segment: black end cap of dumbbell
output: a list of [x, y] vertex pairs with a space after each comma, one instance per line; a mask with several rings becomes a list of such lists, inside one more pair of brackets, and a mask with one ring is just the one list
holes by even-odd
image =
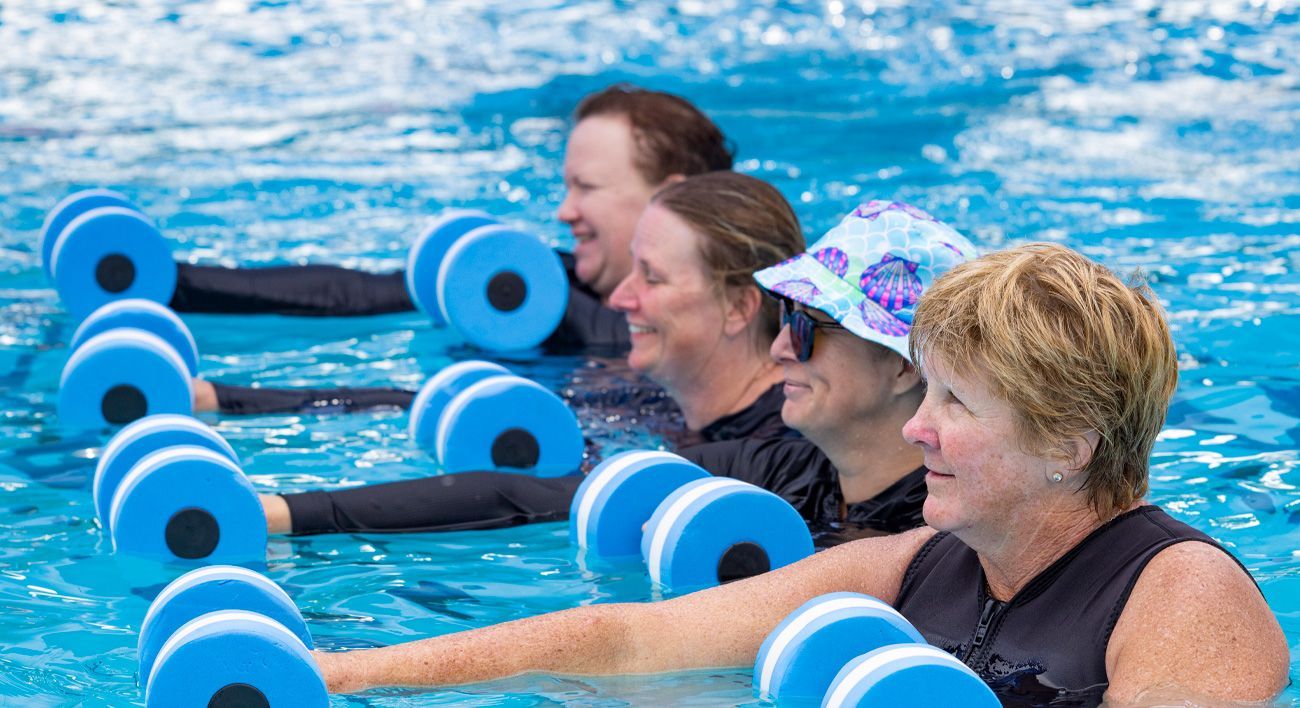
[[168, 521], [165, 528], [165, 541], [169, 550], [178, 557], [186, 559], [199, 559], [207, 557], [215, 550], [220, 538], [220, 528], [215, 518], [207, 511], [197, 508], [186, 508], [175, 513]]
[[213, 694], [208, 703], [208, 708], [270, 708], [269, 702], [262, 691], [248, 684], [242, 683], [234, 683], [223, 687]]
[[717, 572], [719, 583], [723, 584], [768, 572], [771, 568], [769, 556], [763, 548], [757, 544], [750, 542], [744, 542], [733, 545], [724, 552], [718, 563]]
[[120, 254], [109, 254], [100, 259], [95, 270], [95, 278], [100, 287], [110, 293], [119, 293], [124, 291], [132, 285], [136, 276], [134, 264], [128, 257]]
[[494, 465], [498, 467], [527, 468], [535, 467], [540, 458], [540, 448], [537, 440], [529, 431], [519, 428], [511, 428], [501, 433], [493, 442], [491, 449], [491, 457]]
[[527, 296], [528, 290], [527, 283], [519, 274], [512, 271], [504, 271], [493, 276], [489, 281], [487, 287], [487, 298], [492, 307], [501, 312], [511, 312], [521, 307]]
[[111, 424], [125, 424], [136, 420], [144, 416], [147, 412], [148, 404], [146, 396], [137, 387], [127, 384], [122, 384], [110, 388], [101, 399], [101, 412], [105, 420]]

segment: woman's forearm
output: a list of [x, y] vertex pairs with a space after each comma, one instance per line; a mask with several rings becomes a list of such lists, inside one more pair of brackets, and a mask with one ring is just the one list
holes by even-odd
[[632, 630], [638, 611], [647, 605], [612, 604], [583, 607], [384, 648], [337, 653], [315, 653], [331, 693], [350, 693], [381, 686], [440, 686], [479, 682], [533, 672], [567, 675], [604, 675], [662, 670], [638, 657]]

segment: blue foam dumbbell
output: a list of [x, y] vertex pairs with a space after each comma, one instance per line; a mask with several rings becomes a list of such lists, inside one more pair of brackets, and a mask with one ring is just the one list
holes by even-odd
[[242, 610], [256, 613], [272, 619], [290, 630], [309, 650], [314, 645], [302, 615], [287, 594], [276, 584], [260, 574], [238, 566], [220, 565], [195, 569], [174, 580], [154, 599], [141, 625], [137, 646], [141, 685], [147, 686], [158, 654], [166, 640], [188, 622], [210, 612], [222, 610]]
[[70, 349], [75, 350], [95, 335], [115, 329], [124, 328], [140, 329], [156, 335], [171, 345], [184, 361], [190, 376], [198, 376], [198, 349], [192, 334], [180, 318], [168, 307], [149, 300], [134, 298], [114, 301], [100, 307], [90, 314], [77, 328], [69, 345]]
[[416, 305], [437, 325], [450, 323], [469, 343], [486, 350], [501, 351], [528, 349], [541, 344], [555, 329], [563, 317], [568, 297], [568, 279], [557, 253], [533, 235], [504, 226], [482, 212], [458, 211], [444, 215], [421, 234], [409, 253], [406, 274], [408, 291]]
[[148, 219], [121, 196], [104, 190], [91, 190], [75, 194], [60, 202], [47, 218], [42, 234], [42, 253], [45, 257], [45, 268], [68, 311], [75, 317], [84, 317], [108, 302], [128, 298], [141, 298], [160, 303], [168, 303], [174, 293], [178, 269], [172, 257], [170, 246]]
[[145, 692], [145, 702], [148, 707], [205, 706], [212, 708], [233, 708], [247, 706], [328, 706], [328, 696], [323, 676], [304, 643], [283, 625], [261, 614], [239, 610], [222, 610], [203, 615], [185, 624], [166, 641], [158, 652]]
[[710, 477], [709, 472], [678, 455], [662, 451], [628, 451], [609, 457], [590, 472], [579, 487], [571, 504], [570, 517], [570, 538], [572, 543], [593, 556], [608, 558], [635, 556], [640, 553], [643, 528], [661, 502], [677, 489], [688, 482]]
[[102, 332], [89, 337], [72, 352], [62, 371], [57, 405], [60, 423], [71, 428], [101, 428], [128, 423], [148, 415], [162, 413], [190, 414], [193, 409], [193, 393], [190, 371], [182, 355], [156, 334], [127, 326]]
[[113, 436], [105, 447], [97, 463], [92, 488], [96, 513], [106, 533], [111, 533], [109, 526], [112, 500], [121, 481], [135, 464], [148, 455], [164, 448], [180, 445], [195, 445], [222, 454], [238, 465], [240, 460], [227, 441], [210, 427], [187, 415], [160, 414], [145, 417], [124, 427]]
[[814, 549], [811, 535], [803, 519], [791, 505], [777, 495], [751, 484], [728, 478], [710, 478], [688, 482], [669, 495], [656, 509], [647, 525], [642, 542], [642, 554], [652, 581], [678, 592], [713, 586], [779, 568], [811, 555]]
[[881, 647], [854, 659], [845, 665], [835, 677], [822, 703], [823, 708], [866, 708], [876, 706], [896, 706], [902, 708], [925, 708], [938, 705], [957, 705], [975, 708], [998, 708], [1001, 704], [997, 697], [975, 672], [951, 655], [935, 647], [922, 644], [901, 644]]
[[500, 371], [501, 367], [483, 362], [463, 362], [445, 370], [425, 384], [413, 402], [409, 428], [413, 439], [422, 447], [429, 450], [447, 473], [494, 469], [529, 473], [546, 477], [572, 474], [581, 462], [584, 444], [576, 416], [560, 397], [535, 382]]
[[266, 518], [257, 494], [242, 470], [224, 454], [196, 445], [177, 445], [150, 453], [135, 464], [119, 483], [112, 497], [106, 528], [110, 534], [115, 551], [172, 561], [233, 562], [254, 562], [264, 560], [267, 540]]
[[754, 666], [753, 687], [758, 698], [767, 701], [813, 701], [825, 696], [839, 669], [854, 658], [870, 650], [893, 644], [925, 643], [923, 637], [902, 615], [889, 605], [873, 597], [853, 592], [836, 592], [813, 598], [786, 617], [767, 637], [761, 646]]

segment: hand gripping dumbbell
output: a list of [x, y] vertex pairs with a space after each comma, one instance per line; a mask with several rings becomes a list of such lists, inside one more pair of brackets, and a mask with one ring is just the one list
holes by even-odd
[[581, 484], [572, 503], [570, 513], [570, 540], [591, 556], [610, 559], [641, 554], [652, 581], [678, 592], [712, 586], [754, 575], [795, 562], [813, 553], [811, 534], [798, 512], [779, 496], [739, 480], [714, 477], [700, 467], [673, 453], [658, 451], [632, 451], [613, 456], [596, 467]]
[[849, 592], [837, 592], [815, 597], [790, 614], [770, 633], [761, 646], [754, 666], [753, 686], [756, 697], [769, 702], [804, 703], [820, 699], [823, 706], [913, 706], [956, 705], [994, 708], [1001, 704], [988, 686], [970, 669], [948, 653], [927, 644], [919, 632], [894, 608], [868, 595]]
[[142, 623], [138, 640], [139, 678], [147, 707], [206, 706], [216, 708], [327, 706], [328, 698], [324, 678], [309, 651], [314, 646], [302, 615], [284, 591], [264, 576], [236, 566], [211, 566], [189, 572], [173, 581], [154, 599]]
[[[568, 299], [568, 280], [558, 256], [537, 237], [503, 225], [481, 211], [448, 210], [421, 233], [408, 254], [406, 278], [410, 298], [438, 326], [452, 325], [469, 343], [487, 350], [518, 350], [538, 346], [561, 321]], [[167, 242], [145, 216], [122, 195], [108, 190], [87, 190], [65, 197], [47, 216], [41, 232], [43, 262], [47, 274], [73, 317], [82, 317], [113, 299], [142, 298], [165, 304], [172, 300], [178, 273]]]
[[539, 384], [514, 375], [501, 365], [480, 361], [465, 361], [448, 366], [429, 379], [412, 402], [409, 425], [410, 435], [417, 444], [430, 452], [447, 473], [477, 470], [524, 472], [546, 477], [568, 475], [577, 471], [582, 460], [584, 443], [577, 417], [560, 397]]
[[114, 551], [174, 561], [229, 562], [255, 562], [265, 560], [267, 537], [265, 513], [255, 490], [240, 468], [235, 452], [215, 431], [195, 420], [177, 415], [159, 415], [147, 417], [122, 429], [110, 441], [97, 465], [93, 486], [96, 511], [105, 534], [111, 539]]
[[65, 427], [97, 429], [127, 423], [150, 414], [167, 413], [190, 414], [193, 409], [192, 377], [197, 374], [198, 354], [194, 339], [179, 317], [162, 305], [143, 299], [126, 299], [107, 304], [96, 310], [80, 324], [72, 338], [70, 355], [62, 371], [58, 400], [59, 421]]

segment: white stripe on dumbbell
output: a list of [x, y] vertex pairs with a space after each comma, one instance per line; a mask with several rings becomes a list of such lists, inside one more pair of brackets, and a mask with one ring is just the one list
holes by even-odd
[[608, 468], [602, 470], [600, 475], [593, 479], [585, 493], [577, 514], [577, 537], [578, 546], [584, 549], [588, 547], [588, 525], [597, 500], [602, 491], [617, 479], [621, 479], [628, 467], [648, 459], [659, 457], [668, 458], [664, 461], [686, 461], [678, 455], [661, 451], [639, 451], [629, 453]]
[[202, 434], [213, 433], [213, 439], [229, 454], [232, 459], [236, 457], [234, 450], [224, 438], [196, 419], [182, 414], [155, 414], [136, 421], [123, 428], [119, 433], [112, 438], [102, 452], [96, 470], [93, 488], [93, 497], [96, 509], [100, 508], [101, 482], [104, 467], [120, 453], [122, 447], [137, 440], [145, 435], [157, 432], [187, 429]]
[[[108, 529], [112, 537], [111, 529], [116, 528], [122, 505], [129, 491], [144, 477], [155, 469], [178, 460], [199, 458], [216, 463], [242, 476], [242, 469], [229, 459], [209, 449], [192, 445], [180, 445], [153, 452], [141, 460], [125, 475], [115, 491], [110, 511]], [[116, 543], [114, 538], [114, 547], [116, 550]]]
[[219, 566], [207, 566], [190, 572], [168, 585], [152, 602], [141, 625], [148, 626], [156, 613], [181, 592], [205, 582], [217, 580], [242, 580], [262, 587], [282, 600], [290, 606], [294, 604], [282, 588], [261, 574], [236, 566]]
[[138, 345], [154, 351], [172, 362], [176, 370], [181, 371], [191, 402], [193, 398], [192, 383], [187, 366], [173, 347], [155, 334], [136, 328], [116, 328], [96, 335], [88, 340], [72, 354], [64, 367], [60, 382], [60, 389], [66, 384], [66, 377], [79, 363], [97, 350], [117, 341], [132, 341]]
[[302, 647], [304, 652], [308, 651], [300, 639], [281, 624], [263, 615], [243, 610], [221, 610], [208, 613], [188, 622], [175, 632], [163, 645], [156, 658], [146, 684], [146, 703], [148, 703], [148, 692], [153, 688], [153, 676], [171, 655], [193, 635], [209, 626], [220, 622], [242, 620], [260, 624], [280, 635], [285, 640]]
[[653, 582], [662, 584], [661, 575], [661, 558], [670, 533], [680, 524], [686, 523], [681, 517], [693, 503], [705, 495], [723, 488], [734, 486], [740, 488], [754, 488], [754, 485], [728, 478], [718, 478], [704, 481], [674, 501], [665, 513], [657, 527], [651, 541], [648, 563], [649, 574]]
[[[447, 405], [439, 422], [435, 451], [440, 464], [446, 457], [450, 438], [451, 425], [443, 425], [443, 421], [455, 420], [467, 406], [490, 389], [495, 388], [514, 381], [531, 388], [550, 393], [548, 389], [533, 381], [511, 374], [503, 374], [483, 379], [472, 384], [456, 395]], [[543, 440], [538, 440], [540, 453]]]
[[776, 665], [788, 646], [811, 623], [834, 612], [853, 609], [876, 609], [884, 611], [906, 621], [896, 610], [878, 599], [866, 597], [845, 597], [823, 602], [805, 611], [778, 634], [766, 655], [760, 674], [759, 688], [761, 699], [770, 699], [771, 683]]
[[440, 390], [445, 388], [451, 378], [467, 374], [476, 370], [497, 372], [503, 375], [511, 373], [504, 367], [487, 361], [472, 360], [455, 363], [444, 368], [428, 380], [421, 388], [412, 402], [408, 432], [414, 441], [421, 420], [428, 405], [428, 401]]
[[932, 646], [931, 645], [900, 645], [882, 652], [858, 665], [840, 681], [832, 694], [824, 703], [825, 708], [840, 708], [845, 705], [849, 695], [860, 681], [894, 662], [912, 658], [931, 657], [959, 668], [966, 672], [970, 672], [969, 668], [949, 654]]

